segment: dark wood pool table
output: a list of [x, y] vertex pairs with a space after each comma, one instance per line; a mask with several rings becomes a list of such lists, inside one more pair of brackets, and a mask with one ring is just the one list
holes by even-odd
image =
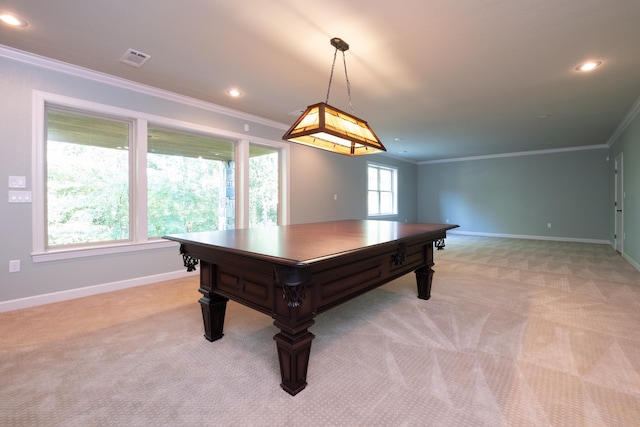
[[315, 316], [335, 306], [410, 272], [415, 271], [419, 298], [429, 299], [433, 272], [433, 247], [443, 248], [447, 230], [458, 226], [449, 224], [432, 224], [369, 220], [345, 220], [328, 222], [170, 235], [164, 238], [179, 242], [185, 265], [191, 271], [200, 263], [200, 299], [206, 339], [213, 341], [222, 338], [226, 304], [230, 299], [271, 316], [280, 332], [275, 335], [282, 379], [281, 387], [293, 396], [305, 388], [311, 344], [314, 336], [308, 329], [313, 325]]

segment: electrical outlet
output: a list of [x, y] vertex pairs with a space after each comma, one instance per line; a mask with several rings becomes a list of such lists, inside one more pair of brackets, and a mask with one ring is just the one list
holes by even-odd
[[547, 226], [549, 229], [552, 228], [552, 223], [547, 223]]
[[20, 266], [20, 260], [10, 260], [9, 263], [9, 271], [10, 273], [15, 272], [19, 272], [21, 267]]

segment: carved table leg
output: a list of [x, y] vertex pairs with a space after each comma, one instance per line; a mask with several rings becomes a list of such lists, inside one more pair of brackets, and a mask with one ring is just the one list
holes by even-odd
[[292, 395], [295, 395], [304, 389], [307, 384], [306, 380], [312, 340], [314, 339], [314, 335], [307, 330], [315, 323], [312, 319], [310, 321], [293, 329], [277, 321], [273, 322], [275, 326], [281, 329], [281, 332], [274, 336], [274, 340], [276, 341], [282, 381], [281, 386], [285, 391]]
[[291, 395], [295, 395], [305, 388], [311, 345], [314, 335], [307, 330], [314, 324], [313, 292], [306, 292], [311, 275], [308, 269], [296, 268], [280, 265], [274, 265], [274, 274], [277, 284], [277, 292], [282, 291], [281, 297], [276, 297], [274, 307], [274, 324], [281, 331], [273, 337], [276, 342], [282, 380], [281, 387]]
[[432, 280], [434, 271], [431, 267], [434, 265], [433, 258], [433, 247], [431, 243], [427, 246], [425, 246], [425, 265], [415, 271], [417, 283], [418, 294], [418, 298], [428, 300], [431, 295]]

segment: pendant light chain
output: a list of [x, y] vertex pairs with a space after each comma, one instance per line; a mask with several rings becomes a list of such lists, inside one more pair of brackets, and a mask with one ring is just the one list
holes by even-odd
[[334, 54], [333, 62], [332, 64], [329, 82], [327, 92], [326, 99], [325, 103], [328, 104], [329, 97], [332, 81], [334, 70], [337, 54], [338, 49], [336, 47]]
[[[350, 110], [353, 115], [353, 111], [354, 112], [352, 103], [350, 86], [350, 82], [348, 77], [345, 52], [346, 51], [342, 50], [343, 59], [345, 74], [346, 83], [349, 103]], [[334, 54], [333, 62], [332, 64], [330, 76], [325, 103], [328, 104], [330, 92], [333, 76], [338, 48], [336, 48]]]
[[344, 66], [346, 83], [348, 95], [349, 104], [352, 115], [354, 113], [352, 103], [350, 87], [350, 83], [347, 72], [346, 57], [345, 53], [346, 52], [342, 51], [343, 55], [343, 58]]

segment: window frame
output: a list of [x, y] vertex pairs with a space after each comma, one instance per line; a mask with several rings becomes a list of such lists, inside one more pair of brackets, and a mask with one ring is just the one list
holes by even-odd
[[[390, 218], [394, 218], [398, 217], [398, 168], [396, 167], [380, 163], [368, 161], [367, 164], [367, 217], [377, 219]], [[369, 210], [369, 191], [377, 191], [378, 195], [378, 206], [380, 206], [380, 198], [381, 190], [379, 190], [380, 177], [379, 173], [381, 169], [391, 171], [392, 175], [392, 188], [391, 193], [393, 201], [392, 202], [392, 213], [371, 213]], [[378, 181], [378, 190], [371, 190], [369, 187], [369, 172], [372, 168], [376, 169], [378, 173], [377, 183]]]
[[[287, 143], [258, 137], [249, 137], [245, 134], [132, 110], [80, 99], [34, 90], [32, 103], [33, 107], [32, 138], [32, 180], [33, 184], [32, 207], [32, 262], [43, 262], [91, 256], [120, 253], [175, 246], [177, 243], [160, 238], [147, 238], [147, 183], [146, 176], [147, 130], [149, 126], [159, 126], [173, 130], [200, 134], [232, 141], [235, 145], [236, 167], [236, 228], [246, 228], [248, 224], [248, 172], [249, 144], [260, 144], [280, 151], [279, 165], [281, 176], [279, 194], [280, 199], [279, 224], [287, 224], [289, 220], [289, 167], [290, 149]], [[130, 240], [124, 241], [91, 244], [76, 247], [46, 248], [46, 159], [45, 147], [47, 135], [46, 122], [46, 109], [48, 105], [99, 117], [128, 121], [132, 124], [130, 148], [130, 198], [132, 202], [130, 208], [131, 233]]]
[[[43, 180], [38, 182], [43, 185], [43, 213], [44, 217], [42, 222], [44, 229], [42, 236], [44, 240], [44, 250], [48, 252], [86, 247], [124, 244], [133, 242], [133, 236], [135, 235], [134, 206], [133, 200], [135, 193], [133, 190], [134, 179], [132, 177], [135, 157], [130, 154], [131, 143], [134, 139], [136, 125], [135, 121], [128, 117], [118, 117], [113, 115], [101, 114], [96, 114], [95, 112], [49, 103], [45, 103], [43, 116], [46, 123], [43, 123], [43, 136], [41, 145], [43, 160], [43, 168], [42, 172]], [[47, 210], [48, 184], [47, 180], [48, 170], [47, 164], [48, 142], [48, 111], [55, 111], [80, 117], [91, 118], [113, 122], [119, 122], [128, 126], [127, 135], [127, 176], [129, 192], [128, 193], [128, 238], [117, 240], [106, 240], [73, 244], [66, 244], [52, 245], [48, 242], [49, 228]]]

